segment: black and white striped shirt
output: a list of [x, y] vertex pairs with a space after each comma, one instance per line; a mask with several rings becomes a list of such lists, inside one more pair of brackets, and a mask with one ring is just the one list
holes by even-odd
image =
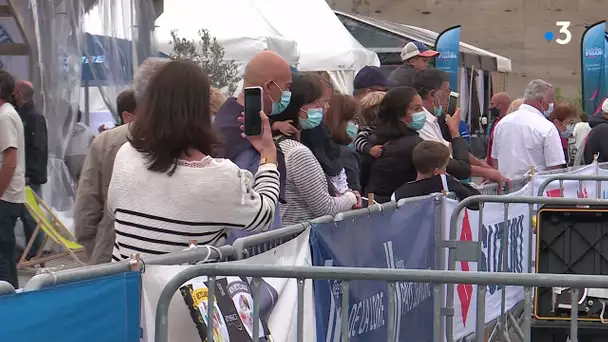
[[281, 217], [283, 225], [290, 225], [303, 222], [326, 215], [332, 215], [349, 210], [358, 200], [352, 192], [347, 192], [339, 197], [333, 197], [329, 194], [327, 177], [318, 161], [308, 147], [292, 139], [286, 139], [278, 143], [285, 157], [287, 175], [285, 192], [286, 204], [281, 206]]
[[369, 139], [375, 132], [375, 127], [370, 126], [366, 126], [360, 128], [353, 142], [356, 150], [367, 154], [373, 145], [369, 143]]
[[164, 173], [154, 172], [147, 169], [147, 159], [132, 147], [130, 143], [126, 143], [118, 151], [108, 192], [108, 209], [114, 213], [116, 235], [113, 254], [113, 260], [117, 261], [129, 258], [132, 254], [155, 255], [186, 249], [193, 240], [199, 245], [223, 245], [227, 234], [227, 229], [243, 229], [249, 231], [267, 230], [273, 220], [279, 192], [279, 174], [275, 164], [265, 164], [260, 166], [255, 177], [248, 171], [240, 169], [229, 160], [207, 157], [200, 161], [193, 162], [179, 161], [175, 172], [171, 177]]

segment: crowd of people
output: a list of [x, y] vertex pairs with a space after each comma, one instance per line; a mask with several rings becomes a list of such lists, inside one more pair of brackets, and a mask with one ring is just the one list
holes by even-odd
[[[244, 135], [244, 93], [227, 98], [211, 86], [208, 74], [188, 61], [151, 58], [143, 62], [135, 76], [132, 89], [123, 91], [116, 100], [122, 124], [100, 134], [93, 141], [79, 171], [74, 220], [75, 235], [86, 250], [90, 264], [124, 260], [135, 254], [161, 254], [184, 249], [194, 244], [219, 246], [243, 235], [294, 224], [372, 204], [440, 192], [453, 192], [461, 199], [479, 193], [472, 176], [503, 184], [523, 175], [533, 167], [540, 170], [564, 167], [578, 155], [605, 156], [600, 136], [608, 126], [585, 121], [573, 106], [555, 102], [553, 85], [541, 80], [530, 81], [521, 98], [512, 101], [507, 93], [495, 93], [490, 102], [487, 157], [482, 161], [470, 152], [468, 130], [458, 111], [447, 113], [451, 91], [448, 73], [429, 67], [429, 61], [439, 54], [418, 42], [407, 43], [402, 52], [403, 64], [387, 78], [379, 67], [366, 66], [355, 76], [352, 96], [339, 93], [323, 73], [294, 71], [285, 59], [270, 51], [259, 52], [246, 66], [242, 86], [263, 88], [262, 135]], [[10, 74], [0, 70], [0, 237], [0, 278], [16, 285], [14, 226], [17, 219], [28, 215], [24, 205], [26, 184], [36, 191], [46, 180], [46, 166], [34, 151], [47, 136], [28, 133], [29, 126], [43, 124], [45, 119], [32, 108], [32, 86], [24, 82], [15, 86]], [[608, 123], [608, 100], [603, 117], [593, 118]], [[18, 112], [9, 104], [15, 98]]]

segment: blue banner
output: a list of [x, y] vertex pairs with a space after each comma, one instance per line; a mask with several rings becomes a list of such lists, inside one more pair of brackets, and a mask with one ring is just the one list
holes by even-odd
[[437, 68], [445, 71], [450, 74], [450, 82], [451, 90], [458, 93], [459, 83], [458, 77], [459, 61], [459, 46], [461, 33], [461, 29], [460, 25], [456, 25], [445, 30], [437, 37], [435, 44], [435, 50], [441, 54], [436, 59], [436, 66]]
[[56, 286], [51, 288], [11, 295], [0, 296], [0, 341], [21, 342], [43, 341], [48, 342], [140, 342], [140, 312], [141, 274], [135, 271], [122, 274], [69, 284]]
[[584, 112], [590, 115], [601, 113], [601, 103], [606, 97], [608, 92], [606, 79], [608, 71], [606, 68], [606, 44], [606, 21], [601, 21], [587, 28], [583, 34], [581, 45], [581, 75], [583, 108]]
[[[406, 204], [398, 209], [316, 226], [312, 229], [310, 239], [314, 266], [366, 267], [404, 269], [434, 269], [435, 239], [435, 202], [433, 198], [413, 204]], [[392, 334], [391, 340], [424, 342], [433, 340], [433, 293], [431, 284], [417, 283], [399, 283], [396, 296], [395, 319], [396, 331], [388, 332], [386, 326], [388, 322], [388, 283], [380, 281], [351, 281], [349, 288], [348, 332], [351, 342], [376, 341], [387, 341], [387, 334]], [[337, 281], [319, 281], [314, 282], [315, 305], [318, 342], [339, 342], [341, 335], [341, 283]]]

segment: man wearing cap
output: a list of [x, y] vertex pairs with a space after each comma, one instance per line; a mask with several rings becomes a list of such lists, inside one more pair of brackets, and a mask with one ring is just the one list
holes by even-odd
[[393, 71], [389, 76], [389, 80], [397, 86], [407, 86], [411, 87], [413, 83], [414, 75], [419, 71], [427, 69], [430, 59], [439, 55], [439, 52], [429, 49], [427, 45], [416, 41], [406, 43], [401, 52], [401, 57], [403, 64]]
[[394, 85], [388, 80], [387, 80], [382, 71], [379, 67], [373, 66], [366, 66], [360, 70], [355, 77], [354, 82], [354, 95], [355, 99], [359, 101], [367, 94], [374, 91], [387, 91], [390, 86]]

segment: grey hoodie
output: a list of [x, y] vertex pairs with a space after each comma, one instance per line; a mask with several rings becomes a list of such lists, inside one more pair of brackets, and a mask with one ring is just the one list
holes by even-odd
[[67, 148], [65, 160], [70, 174], [77, 184], [81, 170], [84, 163], [84, 160], [95, 137], [95, 133], [87, 126], [81, 122], [77, 122], [74, 126], [71, 138]]

